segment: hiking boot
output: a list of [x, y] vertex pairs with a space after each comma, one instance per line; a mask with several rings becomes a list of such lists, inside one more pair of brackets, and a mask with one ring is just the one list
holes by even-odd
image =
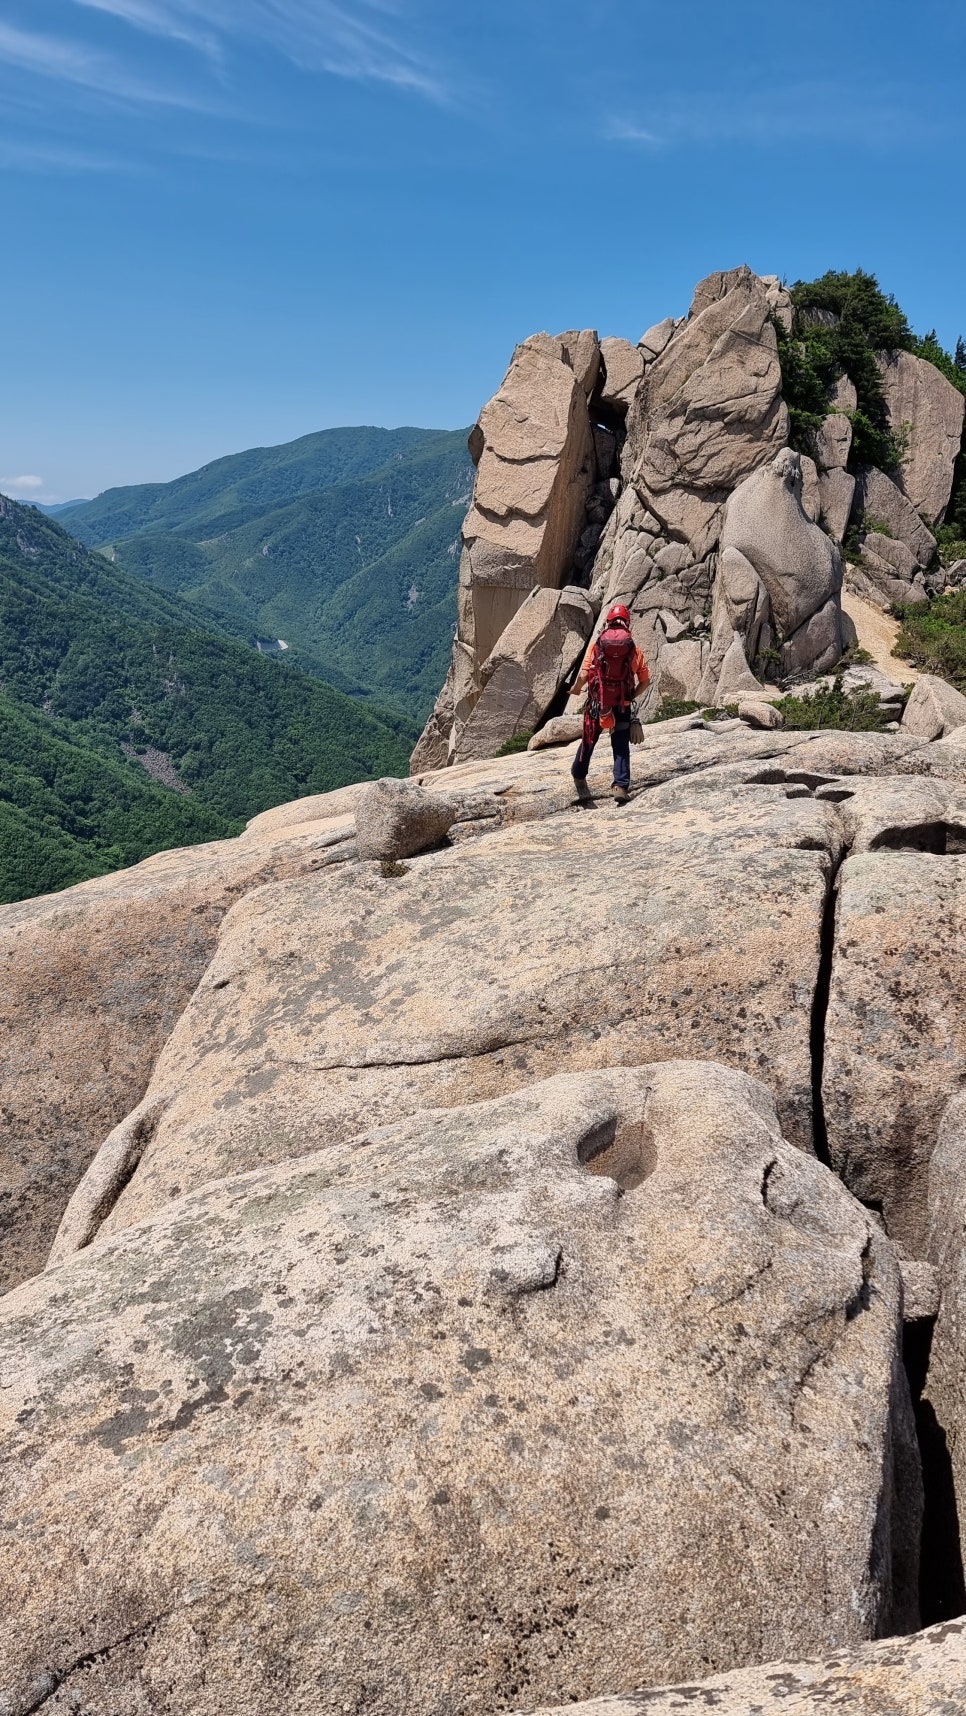
[[617, 803], [622, 804], [627, 803], [629, 799], [629, 790], [625, 786], [615, 783], [611, 789], [612, 796]]
[[581, 779], [574, 777], [573, 782], [577, 803], [586, 804], [592, 801], [592, 796], [586, 779]]

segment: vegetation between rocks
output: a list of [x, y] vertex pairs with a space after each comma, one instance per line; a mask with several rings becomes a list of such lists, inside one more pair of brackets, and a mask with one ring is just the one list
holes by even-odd
[[888, 727], [891, 717], [884, 709], [878, 694], [871, 689], [849, 690], [845, 688], [843, 669], [838, 668], [828, 688], [790, 694], [775, 703], [775, 707], [782, 716], [786, 728], [808, 730], [881, 731]]
[[929, 603], [894, 608], [893, 612], [902, 624], [895, 646], [896, 653], [907, 657], [915, 666], [948, 680], [962, 691], [966, 691], [966, 590], [959, 589], [942, 594]]

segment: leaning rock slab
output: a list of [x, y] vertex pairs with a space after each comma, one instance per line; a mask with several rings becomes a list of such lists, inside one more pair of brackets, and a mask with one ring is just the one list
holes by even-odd
[[453, 747], [453, 762], [494, 756], [503, 744], [517, 734], [532, 731], [545, 714], [567, 676], [580, 660], [594, 627], [595, 611], [585, 591], [572, 586], [560, 591], [537, 587], [529, 594], [480, 672], [481, 693]]
[[286, 1716], [295, 1709], [374, 1716], [468, 1716], [781, 1657], [823, 1653], [914, 1622], [919, 1487], [907, 1387], [899, 1358], [901, 1286], [890, 1243], [827, 1170], [782, 1139], [772, 1099], [758, 1083], [713, 1064], [673, 1063], [540, 1083], [497, 1103], [413, 1117], [302, 1160], [215, 1183], [10, 1295], [0, 1308], [1, 1586], [7, 1595], [0, 1708], [21, 1712], [54, 1693], [65, 1708]]
[[891, 535], [906, 544], [912, 551], [919, 567], [924, 568], [929, 565], [936, 548], [936, 540], [923, 523], [913, 505], [892, 480], [876, 467], [866, 466], [859, 471], [856, 482], [853, 509], [864, 515], [868, 528], [873, 529], [877, 524], [884, 524]]
[[837, 548], [821, 528], [807, 517], [802, 505], [801, 456], [787, 448], [738, 486], [728, 502], [721, 538], [721, 563], [712, 620], [717, 627], [723, 615], [743, 632], [749, 660], [753, 662], [765, 625], [783, 651], [787, 671], [825, 670], [841, 654], [840, 595], [843, 565]]
[[360, 858], [393, 860], [410, 857], [435, 845], [445, 838], [458, 813], [458, 805], [454, 799], [429, 793], [411, 781], [385, 778], [368, 785], [359, 796], [355, 817], [357, 850]]
[[966, 1706], [966, 1621], [951, 1621], [905, 1638], [891, 1638], [851, 1651], [837, 1651], [831, 1659], [806, 1662], [770, 1662], [759, 1667], [676, 1687], [662, 1687], [534, 1712], [532, 1716], [642, 1716], [682, 1716], [693, 1709], [719, 1716], [834, 1716], [954, 1716]]

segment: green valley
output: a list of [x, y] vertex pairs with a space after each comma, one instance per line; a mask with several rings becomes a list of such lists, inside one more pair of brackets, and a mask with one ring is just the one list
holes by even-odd
[[214, 462], [171, 483], [111, 490], [91, 501], [68, 506], [58, 517], [68, 530], [156, 589], [176, 594], [234, 638], [277, 650], [282, 639], [296, 664], [346, 692], [374, 698], [420, 724], [430, 709], [447, 668], [455, 615], [454, 599], [460, 528], [474, 478], [464, 431], [363, 428], [325, 430], [279, 447], [249, 450]]
[[285, 800], [373, 776], [404, 772], [416, 729], [403, 715], [379, 711], [300, 671], [287, 658], [270, 658], [225, 637], [212, 618], [84, 548], [50, 517], [0, 497], [0, 901], [24, 897], [132, 862], [158, 849], [233, 833], [250, 816]]

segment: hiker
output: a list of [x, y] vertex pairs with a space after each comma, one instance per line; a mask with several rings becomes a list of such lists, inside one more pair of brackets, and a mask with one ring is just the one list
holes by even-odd
[[630, 756], [631, 704], [635, 696], [649, 685], [650, 677], [646, 662], [631, 633], [629, 610], [622, 604], [614, 604], [607, 614], [604, 629], [588, 649], [570, 696], [579, 696], [586, 688], [588, 692], [582, 739], [571, 769], [580, 799], [589, 798], [586, 780], [593, 751], [602, 729], [610, 731], [614, 765], [612, 793], [617, 802], [627, 802], [630, 786]]

